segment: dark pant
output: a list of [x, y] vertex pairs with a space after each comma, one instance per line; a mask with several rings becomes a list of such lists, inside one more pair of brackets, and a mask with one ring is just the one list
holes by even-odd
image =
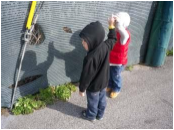
[[86, 114], [87, 118], [91, 119], [95, 119], [97, 116], [97, 118], [101, 118], [103, 117], [106, 106], [106, 90], [104, 89], [98, 92], [92, 92], [86, 91], [87, 99], [87, 109]]
[[112, 90], [116, 92], [120, 92], [122, 87], [122, 80], [121, 73], [124, 68], [124, 66], [110, 66], [110, 74], [109, 83], [108, 87], [112, 89]]

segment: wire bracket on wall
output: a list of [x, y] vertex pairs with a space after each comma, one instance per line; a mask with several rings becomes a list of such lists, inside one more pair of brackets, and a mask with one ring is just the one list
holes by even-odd
[[31, 41], [28, 43], [31, 45], [38, 45], [44, 42], [45, 38], [45, 36], [42, 29], [40, 28], [42, 27], [37, 24], [35, 24], [33, 31], [32, 29]]

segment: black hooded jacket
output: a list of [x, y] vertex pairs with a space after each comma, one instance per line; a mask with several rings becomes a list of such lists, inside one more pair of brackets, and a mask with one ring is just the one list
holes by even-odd
[[80, 83], [79, 88], [81, 92], [84, 92], [86, 89], [91, 92], [96, 92], [101, 90], [107, 87], [109, 78], [109, 56], [110, 52], [113, 48], [116, 41], [116, 38], [115, 29], [110, 29], [108, 35], [108, 39], [105, 41], [103, 41], [105, 36], [105, 32], [103, 27], [101, 23], [97, 21], [98, 22], [93, 22], [89, 24], [83, 29], [79, 35], [80, 37], [86, 41], [88, 45], [88, 50], [89, 48], [87, 55], [84, 59], [83, 64], [83, 68], [80, 79]]

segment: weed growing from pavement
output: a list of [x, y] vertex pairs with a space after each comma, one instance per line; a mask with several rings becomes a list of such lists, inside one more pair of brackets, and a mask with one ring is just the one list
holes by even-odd
[[66, 84], [56, 87], [55, 92], [56, 97], [61, 100], [66, 101], [71, 97], [71, 93], [76, 91], [76, 87], [74, 85], [70, 84]]
[[133, 65], [130, 65], [126, 67], [125, 70], [130, 71], [134, 70], [133, 69]]
[[173, 56], [173, 47], [172, 49], [167, 51], [166, 54], [168, 56]]
[[14, 104], [14, 108], [12, 109], [12, 113], [15, 115], [25, 114], [29, 114], [34, 112], [34, 110], [37, 110], [46, 107], [46, 105], [51, 104], [52, 104], [58, 99], [65, 101], [66, 101], [71, 97], [71, 93], [76, 91], [76, 86], [70, 83], [66, 84], [65, 84], [57, 86], [50, 86], [44, 89], [40, 89], [39, 93], [34, 95], [30, 95], [23, 97], [19, 98], [17, 102]]

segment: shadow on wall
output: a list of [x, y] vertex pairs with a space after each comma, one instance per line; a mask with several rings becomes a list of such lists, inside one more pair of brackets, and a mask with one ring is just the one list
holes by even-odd
[[70, 44], [75, 47], [75, 49], [69, 52], [64, 53], [58, 50], [55, 50], [54, 53], [55, 57], [59, 59], [63, 59], [65, 62], [65, 66], [66, 76], [70, 78], [71, 80], [71, 82], [75, 82], [79, 81], [81, 72], [82, 70], [82, 66], [84, 57], [86, 54], [86, 52], [84, 48], [83, 47], [81, 42], [82, 42], [79, 36], [80, 30], [79, 30], [75, 32], [74, 32], [72, 36], [71, 35]]
[[[25, 55], [23, 61], [21, 70], [25, 72], [24, 73], [21, 78], [22, 81], [24, 86], [20, 87], [18, 83], [20, 94], [21, 96], [25, 96], [29, 94], [33, 94], [39, 91], [40, 88], [46, 88], [49, 84], [47, 73], [49, 68], [53, 62], [54, 58], [54, 56], [59, 59], [63, 59], [65, 62], [65, 68], [66, 76], [70, 78], [71, 80], [71, 82], [78, 82], [79, 80], [82, 69], [83, 60], [85, 55], [86, 55], [86, 52], [82, 45], [81, 40], [79, 36], [80, 30], [79, 30], [74, 33], [73, 34], [70, 40], [70, 44], [75, 47], [72, 51], [64, 53], [60, 51], [55, 49], [54, 44], [53, 42], [50, 42], [48, 46], [48, 54], [47, 58], [44, 62], [37, 65], [37, 59], [36, 54], [34, 51], [30, 50], [25, 52]], [[34, 76], [38, 76], [37, 79], [36, 79], [32, 81], [32, 79]]]
[[[24, 58], [21, 70], [24, 71], [24, 74], [23, 74], [21, 79], [26, 79], [22, 82], [26, 83], [24, 82], [28, 83], [22, 87], [19, 87], [21, 96], [24, 96], [28, 94], [33, 94], [39, 91], [40, 88], [44, 88], [48, 86], [48, 83], [47, 72], [52, 63], [53, 63], [54, 57], [53, 53], [50, 52], [55, 49], [54, 46], [53, 42], [50, 42], [48, 46], [48, 54], [47, 58], [44, 62], [37, 65], [37, 60], [36, 53], [34, 51], [30, 50], [26, 52]], [[37, 83], [35, 85], [31, 84], [29, 86], [29, 82], [32, 80], [32, 76], [36, 76], [34, 75], [39, 75], [42, 76], [31, 82], [35, 83], [33, 82]], [[30, 78], [27, 78], [28, 77]]]

